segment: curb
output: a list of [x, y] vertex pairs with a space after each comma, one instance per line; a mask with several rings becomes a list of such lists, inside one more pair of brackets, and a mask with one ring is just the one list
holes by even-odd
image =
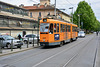
[[0, 54], [0, 57], [8, 55], [17, 53], [21, 52], [32, 49], [35, 47], [30, 47], [32, 48], [28, 48], [20, 50], [14, 52], [14, 51], [2, 54]]

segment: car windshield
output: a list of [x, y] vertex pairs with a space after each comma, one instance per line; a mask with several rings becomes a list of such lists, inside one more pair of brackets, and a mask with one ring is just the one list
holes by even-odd
[[16, 39], [14, 38], [11, 36], [6, 35], [8, 36], [3, 36], [4, 39], [9, 40]]
[[48, 32], [49, 28], [49, 23], [41, 23], [40, 26], [40, 32]]
[[85, 32], [83, 31], [78, 32], [81, 34], [82, 34]]
[[27, 37], [32, 38], [37, 36], [34, 35], [27, 35], [24, 37]]

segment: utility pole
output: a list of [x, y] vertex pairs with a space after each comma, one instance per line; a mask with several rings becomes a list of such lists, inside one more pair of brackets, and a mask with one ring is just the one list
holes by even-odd
[[77, 14], [79, 18], [79, 23], [78, 21], [79, 27], [79, 31], [80, 29], [80, 15], [83, 15], [81, 14]]
[[80, 15], [78, 15], [79, 17], [79, 30], [80, 28]]
[[55, 18], [56, 16], [56, 0], [55, 1], [55, 9], [54, 14], [55, 12]]
[[68, 9], [72, 9], [72, 24], [73, 22], [73, 7], [71, 7]]

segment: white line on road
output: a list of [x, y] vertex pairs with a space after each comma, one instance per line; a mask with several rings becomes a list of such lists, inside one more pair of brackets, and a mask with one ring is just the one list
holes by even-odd
[[[38, 63], [31, 67], [35, 67], [39, 65], [52, 58], [63, 52], [72, 48], [78, 44], [79, 43], [84, 42], [82, 41], [80, 42], [79, 42], [76, 44], [70, 47], [69, 48], [62, 51], [54, 55], [53, 55], [50, 57]], [[77, 56], [77, 54], [73, 56], [69, 61], [70, 62], [73, 58]], [[91, 39], [90, 38], [90, 40], [91, 40]]]
[[[76, 44], [72, 46], [67, 49], [64, 50], [48, 58], [38, 63], [31, 67], [35, 67], [48, 60], [52, 58], [65, 51], [68, 50], [77, 45], [78, 44]], [[79, 42], [80, 43], [83, 41]]]

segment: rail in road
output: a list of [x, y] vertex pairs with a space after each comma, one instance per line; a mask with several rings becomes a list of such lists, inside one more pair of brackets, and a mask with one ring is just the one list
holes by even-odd
[[[20, 67], [96, 67], [97, 63], [96, 65], [97, 60], [98, 62], [97, 58], [98, 50], [99, 40], [98, 41], [99, 37], [98, 37], [93, 34], [91, 35], [86, 36], [86, 38], [79, 38], [78, 40], [71, 43], [69, 43], [61, 47], [47, 48], [37, 48], [21, 53], [19, 53], [12, 55], [1, 57], [0, 58], [0, 64], [5, 66]], [[11, 62], [8, 62], [9, 61]]]

